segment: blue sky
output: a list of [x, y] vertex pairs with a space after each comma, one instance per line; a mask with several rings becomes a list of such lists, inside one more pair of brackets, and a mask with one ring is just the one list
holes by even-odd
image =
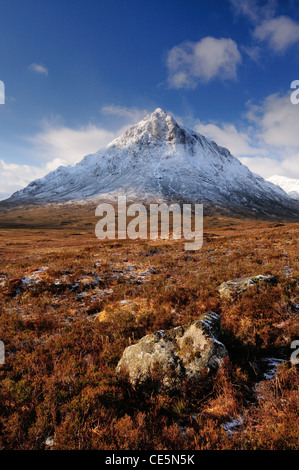
[[290, 85], [293, 80], [299, 79], [299, 0], [293, 0], [117, 0], [2, 0], [0, 7], [0, 79], [5, 85], [5, 104], [0, 104], [0, 199], [60, 165], [75, 164], [85, 155], [96, 151], [157, 107], [170, 111], [182, 124], [193, 128], [227, 148], [253, 171], [267, 177], [277, 174], [299, 178], [299, 106], [292, 104]]

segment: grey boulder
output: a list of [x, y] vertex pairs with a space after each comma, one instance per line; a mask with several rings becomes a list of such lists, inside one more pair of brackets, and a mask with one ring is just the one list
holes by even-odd
[[135, 344], [130, 346], [125, 349], [116, 369], [117, 374], [123, 372], [127, 373], [129, 380], [133, 386], [146, 384], [152, 377], [153, 371], [158, 368], [161, 379], [161, 387], [169, 389], [180, 389], [183, 380], [199, 380], [203, 372], [209, 374], [216, 371], [227, 353], [225, 346], [217, 339], [221, 329], [220, 318], [218, 314], [209, 312], [190, 324], [173, 328], [169, 330], [161, 330], [143, 337]]
[[226, 282], [224, 282], [218, 287], [218, 291], [223, 299], [224, 298], [233, 300], [236, 296], [247, 290], [249, 288], [262, 282], [266, 282], [271, 284], [275, 284], [277, 280], [275, 276], [267, 275], [255, 275], [257, 276], [245, 277], [230, 280]]

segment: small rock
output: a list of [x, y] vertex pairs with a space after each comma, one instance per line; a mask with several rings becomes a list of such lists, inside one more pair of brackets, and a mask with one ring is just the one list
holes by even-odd
[[233, 299], [238, 295], [245, 291], [252, 286], [260, 283], [261, 282], [267, 282], [274, 285], [277, 281], [277, 277], [269, 275], [268, 276], [262, 275], [255, 275], [257, 276], [239, 278], [231, 280], [224, 282], [218, 287], [218, 291], [222, 298]]
[[239, 431], [241, 426], [243, 425], [243, 418], [241, 417], [237, 417], [239, 418], [232, 418], [228, 421], [223, 424], [223, 428], [226, 432], [228, 434], [232, 436], [233, 435], [235, 431]]
[[53, 447], [54, 445], [54, 438], [53, 436], [49, 436], [45, 441], [45, 447], [49, 449]]
[[132, 385], [144, 385], [151, 379], [151, 375], [154, 367], [158, 365], [159, 369], [162, 373], [162, 380], [161, 387], [168, 389], [179, 389], [183, 380], [198, 380], [202, 372], [212, 373], [216, 371], [225, 356], [227, 356], [227, 351], [224, 345], [217, 339], [221, 330], [220, 319], [219, 315], [209, 312], [190, 324], [178, 327], [168, 330], [161, 330], [143, 337], [139, 342], [126, 348], [116, 368], [116, 373], [126, 372]]

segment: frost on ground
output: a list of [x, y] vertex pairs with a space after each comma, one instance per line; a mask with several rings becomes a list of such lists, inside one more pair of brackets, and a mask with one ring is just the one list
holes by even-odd
[[239, 418], [233, 418], [225, 423], [223, 424], [223, 428], [229, 435], [233, 435], [235, 433], [233, 432], [239, 431], [243, 424], [243, 418], [241, 417], [237, 417]]

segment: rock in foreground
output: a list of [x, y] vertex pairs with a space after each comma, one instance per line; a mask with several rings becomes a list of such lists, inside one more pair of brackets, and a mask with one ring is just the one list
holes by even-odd
[[198, 380], [203, 372], [212, 373], [217, 370], [222, 360], [227, 354], [225, 346], [217, 339], [221, 329], [219, 314], [209, 312], [190, 324], [167, 330], [161, 330], [143, 337], [139, 342], [126, 348], [116, 368], [118, 374], [122, 371], [126, 372], [132, 385], [145, 385], [151, 378], [156, 366], [162, 374], [161, 386], [170, 389], [179, 389], [183, 380]]
[[231, 280], [224, 282], [218, 287], [218, 291], [222, 298], [233, 299], [238, 295], [245, 291], [250, 287], [254, 285], [258, 284], [262, 282], [267, 282], [271, 284], [276, 284], [276, 276], [267, 275], [269, 276], [261, 275], [257, 275], [250, 277], [245, 277]]

